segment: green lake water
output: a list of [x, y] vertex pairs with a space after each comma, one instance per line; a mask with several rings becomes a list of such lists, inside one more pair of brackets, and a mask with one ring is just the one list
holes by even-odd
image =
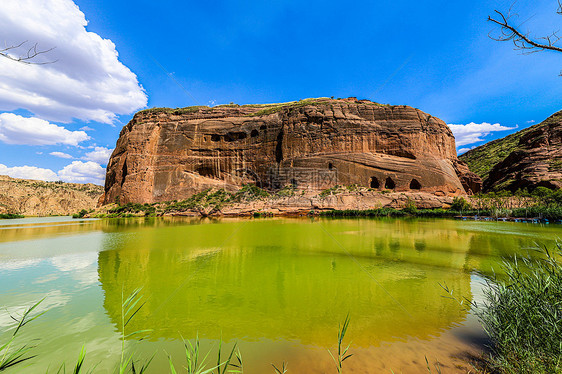
[[[345, 362], [350, 373], [424, 372], [426, 356], [430, 362], [438, 360], [447, 373], [460, 371], [467, 355], [479, 353], [485, 337], [474, 316], [446, 297], [440, 284], [447, 284], [457, 296], [479, 301], [482, 287], [478, 272], [498, 271], [503, 257], [532, 252], [536, 242], [552, 245], [562, 232], [562, 226], [515, 223], [476, 222], [433, 219], [237, 219], [207, 220], [172, 218], [81, 220], [60, 217], [0, 221], [0, 344], [8, 339], [14, 324], [6, 310], [14, 315], [44, 297], [40, 309], [49, 311], [25, 327], [18, 340], [24, 343], [37, 338], [34, 363], [20, 373], [54, 372], [62, 362], [72, 367], [83, 344], [87, 350], [86, 367], [97, 365], [95, 372], [112, 372], [120, 357], [119, 326], [122, 298], [140, 286], [145, 304], [127, 328], [131, 331], [150, 329], [143, 340], [128, 338], [126, 348], [138, 358], [155, 356], [150, 373], [168, 372], [168, 354], [179, 369], [184, 363], [182, 339], [200, 338], [203, 350], [215, 349], [221, 336], [227, 349], [238, 343], [247, 373], [274, 373], [270, 363], [288, 362], [289, 373], [335, 373], [328, 349], [335, 349], [338, 326], [349, 312], [351, 324], [346, 337], [354, 356]], [[213, 351], [210, 362], [217, 360]]]

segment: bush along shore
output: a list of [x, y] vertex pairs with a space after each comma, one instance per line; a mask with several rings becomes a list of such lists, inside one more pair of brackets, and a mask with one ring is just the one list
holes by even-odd
[[[83, 210], [72, 217], [77, 218], [103, 218], [174, 215], [219, 216], [223, 211], [235, 206], [244, 207], [239, 215], [266, 217], [278, 214], [264, 208], [253, 207], [258, 201], [273, 206], [283, 199], [307, 201], [292, 211], [290, 207], [283, 211], [289, 215], [315, 215], [327, 217], [410, 217], [474, 218], [479, 219], [526, 220], [534, 222], [559, 222], [562, 218], [562, 191], [539, 187], [531, 193], [525, 191], [492, 193], [469, 196], [459, 196], [443, 204], [443, 208], [420, 208], [424, 201], [411, 199], [412, 195], [387, 191], [377, 191], [354, 185], [350, 186], [336, 186], [325, 190], [313, 196], [304, 196], [305, 192], [289, 186], [275, 192], [267, 191], [249, 183], [236, 192], [230, 192], [223, 189], [209, 189], [193, 195], [186, 200], [147, 204], [133, 203], [117, 204], [95, 211]], [[365, 201], [365, 195], [369, 195], [373, 204], [380, 206], [370, 209], [351, 209], [341, 210], [325, 207], [321, 209], [310, 208], [312, 201], [321, 201], [343, 194], [350, 195], [358, 201]], [[376, 199], [385, 200], [391, 203], [383, 206]], [[397, 202], [395, 197], [400, 197], [401, 201]], [[306, 202], [309, 207], [307, 211]]]
[[480, 370], [484, 373], [509, 373], [562, 374], [562, 264], [560, 260], [562, 256], [561, 244], [557, 243], [555, 248], [540, 247], [536, 249], [539, 253], [534, 256], [507, 258], [503, 263], [504, 275], [481, 275], [485, 283], [482, 304], [466, 299], [458, 299], [446, 285], [441, 285], [450, 297], [475, 313], [491, 341], [489, 357], [485, 357]]
[[515, 193], [505, 191], [474, 195], [469, 197], [456, 197], [449, 209], [418, 209], [413, 201], [409, 200], [404, 208], [400, 209], [390, 208], [382, 208], [363, 210], [336, 210], [320, 212], [320, 215], [330, 217], [405, 217], [409, 216], [416, 217], [434, 217], [488, 220], [503, 220], [562, 223], [562, 190], [551, 190], [540, 186], [531, 193], [525, 190], [519, 190]]
[[11, 219], [24, 218], [24, 215], [11, 213], [2, 213], [4, 214], [0, 214], [0, 219]]

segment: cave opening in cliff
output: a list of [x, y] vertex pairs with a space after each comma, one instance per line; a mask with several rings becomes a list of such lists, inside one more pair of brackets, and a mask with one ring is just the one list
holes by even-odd
[[212, 167], [208, 166], [201, 166], [197, 168], [196, 171], [199, 175], [207, 177], [214, 176], [214, 171]]
[[123, 164], [121, 180], [121, 186], [123, 186], [125, 179], [128, 174], [128, 170], [127, 161], [125, 160], [124, 164]]
[[282, 129], [278, 134], [277, 139], [275, 153], [276, 158], [276, 162], [279, 163], [283, 160], [283, 141], [284, 133]]
[[421, 185], [419, 181], [415, 179], [412, 179], [411, 183], [410, 181], [410, 189], [419, 190], [421, 189]]
[[391, 190], [395, 188], [395, 182], [389, 177], [388, 177], [385, 182], [385, 189], [391, 189]]
[[328, 165], [329, 170], [332, 170], [333, 169], [333, 165], [334, 164], [330, 163]]
[[370, 188], [377, 189], [381, 186], [380, 185], [378, 178], [374, 177], [371, 177], [370, 182]]
[[221, 139], [220, 135], [216, 134], [212, 134], [211, 137], [211, 141], [216, 142], [220, 141], [220, 137]]
[[246, 138], [247, 136], [248, 135], [244, 132], [228, 132], [224, 137], [226, 142], [232, 142], [238, 140], [242, 140]]
[[259, 134], [258, 130], [254, 130], [256, 129], [252, 130], [250, 136], [253, 138], [257, 137]]

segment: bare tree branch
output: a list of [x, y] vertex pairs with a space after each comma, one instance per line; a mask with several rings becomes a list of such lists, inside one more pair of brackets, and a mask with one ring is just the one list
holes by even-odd
[[[524, 34], [516, 27], [511, 25], [509, 21], [511, 17], [510, 13], [505, 15], [499, 11], [495, 10], [498, 16], [497, 19], [490, 16], [489, 15], [488, 20], [500, 26], [501, 28], [499, 37], [494, 37], [490, 35], [491, 38], [498, 41], [512, 41], [517, 49], [533, 53], [532, 52], [547, 50], [562, 52], [562, 48], [555, 45], [561, 38], [557, 33], [559, 32], [554, 32], [548, 36], [539, 38], [537, 39], [545, 42], [541, 42], [531, 39], [528, 34]], [[559, 1], [560, 8], [562, 8], [562, 6]]]
[[[25, 41], [21, 43], [16, 45], [6, 46], [2, 49], [0, 49], [0, 56], [4, 57], [13, 61], [22, 63], [30, 65], [41, 65], [50, 64], [55, 62], [58, 60], [50, 61], [33, 61], [39, 56], [45, 54], [55, 49], [55, 47], [45, 50], [38, 50], [38, 44], [36, 43], [29, 48], [23, 46], [29, 41]], [[27, 51], [22, 54], [18, 55], [11, 54], [11, 52], [14, 52], [22, 47], [27, 48]]]

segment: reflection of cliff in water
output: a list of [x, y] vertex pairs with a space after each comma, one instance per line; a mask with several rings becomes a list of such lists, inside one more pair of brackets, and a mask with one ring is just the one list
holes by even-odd
[[[142, 285], [146, 304], [135, 318], [131, 329], [153, 329], [152, 338], [194, 337], [197, 332], [203, 337], [217, 339], [222, 335], [224, 339], [296, 339], [305, 344], [324, 345], [333, 343], [336, 328], [348, 311], [353, 321], [350, 332], [356, 346], [375, 345], [412, 336], [427, 339], [464, 320], [466, 314], [449, 300], [445, 299], [439, 284], [444, 282], [458, 294], [470, 297], [470, 274], [463, 270], [466, 260], [468, 241], [456, 233], [441, 229], [416, 229], [415, 223], [403, 221], [328, 221], [321, 223], [354, 257], [369, 274], [365, 273], [318, 224], [305, 221], [237, 221], [219, 224], [161, 227], [157, 230], [146, 229], [121, 237], [119, 241], [108, 241], [106, 250], [99, 254], [99, 275], [105, 294], [104, 306], [115, 323], [119, 320], [122, 284], [126, 292]], [[464, 245], [453, 250], [445, 248], [463, 241]]]

